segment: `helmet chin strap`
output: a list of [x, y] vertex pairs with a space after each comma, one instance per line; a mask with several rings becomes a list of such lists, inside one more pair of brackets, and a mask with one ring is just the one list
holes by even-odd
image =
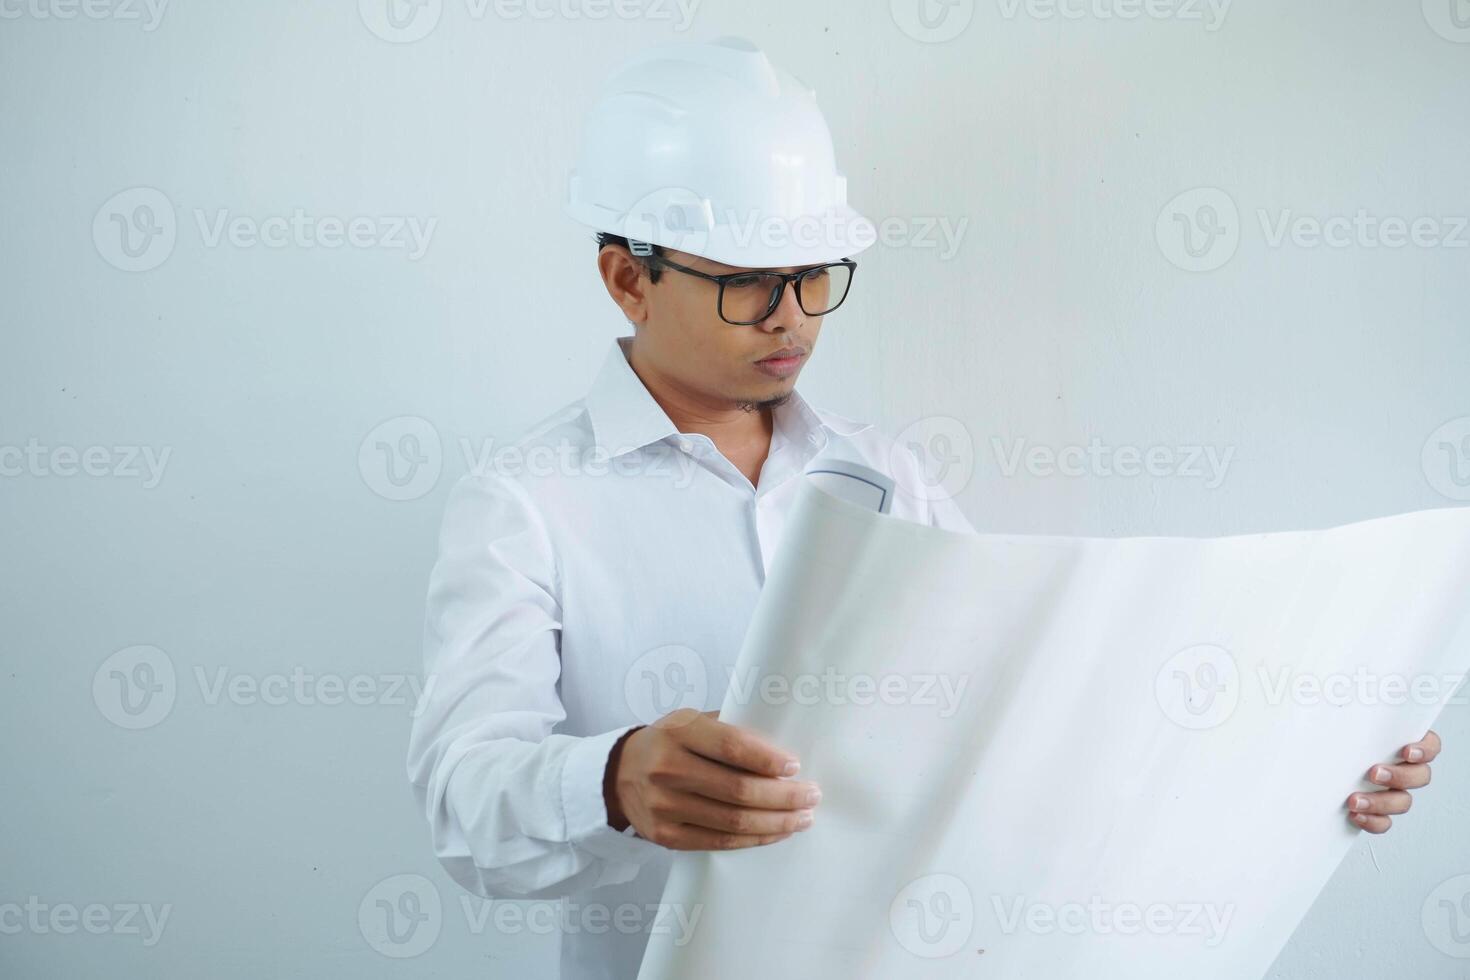
[[653, 253], [653, 246], [651, 243], [629, 239], [629, 248], [633, 255], [641, 257], [650, 257]]

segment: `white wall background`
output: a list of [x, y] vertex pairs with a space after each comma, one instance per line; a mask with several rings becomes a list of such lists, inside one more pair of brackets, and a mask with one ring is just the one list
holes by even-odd
[[[853, 298], [828, 324], [801, 387], [810, 399], [898, 432], [920, 419], [953, 419], [970, 447], [961, 503], [981, 530], [1209, 534], [1321, 526], [1470, 499], [1470, 190], [1470, 8], [1461, 0], [1244, 2], [1090, 0], [932, 4], [938, 27], [920, 28], [915, 3], [699, 3], [688, 22], [671, 0], [629, 0], [620, 8], [430, 0], [412, 42], [384, 27], [383, 3], [175, 0], [154, 14], [139, 0], [0, 0], [0, 331], [0, 615], [0, 730], [4, 736], [0, 901], [90, 912], [101, 935], [49, 915], [0, 935], [0, 973], [8, 977], [550, 977], [555, 953], [547, 937], [465, 918], [458, 889], [437, 869], [402, 771], [411, 699], [396, 685], [418, 670], [421, 603], [445, 490], [466, 466], [462, 445], [502, 440], [582, 392], [623, 322], [596, 279], [591, 238], [558, 210], [579, 121], [606, 72], [639, 46], [676, 37], [748, 36], [819, 91], [858, 208], [894, 224], [892, 240], [863, 255]], [[1463, 899], [1470, 866], [1470, 708], [1452, 706], [1437, 725], [1448, 743], [1433, 784], [1389, 835], [1358, 844], [1270, 974], [1279, 978], [1470, 977], [1444, 898]], [[443, 898], [437, 941], [413, 959], [386, 958], [359, 931], [358, 909], [379, 882], [398, 874], [425, 875]], [[323, 219], [435, 222], [422, 256], [391, 247], [236, 244], [210, 236], [220, 216], [256, 227], [300, 208], [315, 236]], [[1057, 451], [1100, 445], [1231, 453], [1222, 480], [1184, 471], [1127, 477], [1095, 465], [1076, 475], [1002, 465], [1015, 446]], [[373, 428], [406, 415], [427, 420], [427, 465], [396, 501]], [[294, 675], [357, 683], [371, 704], [323, 704], [307, 691], [268, 705], [249, 687]], [[140, 661], [175, 680], [140, 717], [125, 714], [113, 674]], [[1203, 222], [1223, 194], [1237, 212], [1190, 272], [1176, 213]], [[1350, 219], [1372, 215], [1334, 246], [1274, 236], [1279, 221]], [[149, 201], [162, 236], [129, 259], [112, 215], [143, 221]], [[157, 942], [120, 919], [129, 904], [170, 915]], [[1390, 248], [1382, 218], [1418, 224], [1418, 242]], [[157, 481], [131, 453], [169, 454]], [[963, 231], [951, 247], [929, 222]]]

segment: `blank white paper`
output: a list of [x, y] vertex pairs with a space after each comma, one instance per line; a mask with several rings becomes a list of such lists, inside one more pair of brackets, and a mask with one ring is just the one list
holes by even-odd
[[640, 980], [781, 980], [785, 978], [909, 978], [1237, 980], [1262, 976], [1361, 831], [1348, 824], [1343, 804], [1374, 761], [1394, 762], [1398, 747], [1423, 736], [1470, 667], [1470, 507], [1427, 510], [1326, 529], [1213, 538], [1095, 538], [954, 533], [908, 522], [837, 497], [807, 477], [757, 607], [720, 714], [795, 752], [824, 793], [812, 828], [776, 845], [736, 852], [678, 854], [663, 899], [700, 915], [692, 937], [654, 930]]

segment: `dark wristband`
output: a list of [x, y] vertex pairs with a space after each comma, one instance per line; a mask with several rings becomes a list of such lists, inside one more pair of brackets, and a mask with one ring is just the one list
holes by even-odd
[[619, 832], [626, 830], [629, 824], [618, 803], [616, 791], [616, 776], [624, 744], [631, 735], [645, 726], [639, 724], [620, 737], [609, 752], [603, 779], [603, 793], [608, 825]]

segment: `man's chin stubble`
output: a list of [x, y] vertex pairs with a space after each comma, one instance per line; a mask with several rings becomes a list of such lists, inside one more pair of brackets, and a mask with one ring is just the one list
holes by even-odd
[[751, 401], [740, 401], [737, 406], [744, 412], [753, 412], [763, 409], [774, 409], [787, 403], [792, 397], [794, 393], [794, 388], [781, 395], [766, 399]]

